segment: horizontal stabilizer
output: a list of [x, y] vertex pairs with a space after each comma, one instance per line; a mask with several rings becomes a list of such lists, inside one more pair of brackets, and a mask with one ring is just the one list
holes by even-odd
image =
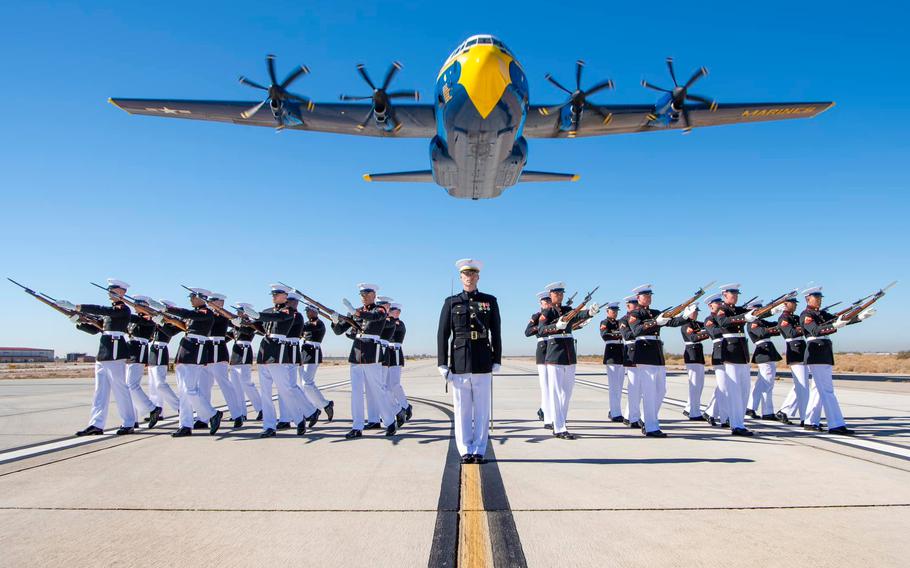
[[520, 175], [519, 182], [551, 182], [578, 181], [579, 177], [577, 174], [556, 173], [524, 170]]
[[430, 183], [434, 182], [431, 170], [418, 170], [420, 171], [397, 172], [370, 174], [364, 174], [363, 179], [368, 182], [425, 182]]

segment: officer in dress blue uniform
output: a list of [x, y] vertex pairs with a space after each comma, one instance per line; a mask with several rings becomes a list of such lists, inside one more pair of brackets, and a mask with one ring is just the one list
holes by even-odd
[[687, 371], [688, 383], [688, 400], [682, 415], [693, 421], [705, 421], [701, 409], [701, 397], [704, 385], [705, 365], [705, 360], [702, 342], [709, 337], [704, 328], [704, 324], [698, 320], [699, 310], [697, 303], [693, 303], [686, 307], [682, 315], [687, 321], [680, 328], [685, 347], [684, 356], [684, 363]]
[[231, 321], [232, 327], [227, 330], [226, 337], [233, 341], [229, 363], [229, 378], [236, 392], [240, 393], [240, 404], [244, 407], [242, 419], [246, 420], [245, 401], [249, 401], [257, 415], [255, 420], [262, 421], [262, 407], [260, 394], [258, 388], [252, 380], [252, 371], [253, 353], [252, 342], [257, 333], [257, 325], [250, 324], [241, 317], [247, 308], [254, 310], [252, 305], [247, 303], [236, 303], [231, 306], [239, 316]]
[[726, 382], [726, 373], [723, 358], [723, 329], [716, 323], [715, 315], [723, 304], [723, 293], [715, 293], [704, 300], [710, 311], [704, 322], [704, 329], [712, 343], [711, 362], [715, 379], [715, 388], [711, 399], [702, 415], [712, 426], [729, 427], [729, 414], [724, 393], [720, 386]]
[[785, 358], [790, 370], [793, 385], [780, 409], [776, 414], [778, 420], [785, 424], [792, 424], [791, 419], [799, 418], [800, 426], [803, 426], [809, 397], [808, 371], [805, 362], [806, 343], [797, 308], [799, 298], [795, 295], [790, 297], [782, 304], [783, 310], [778, 319], [778, 327], [785, 342]]
[[623, 339], [620, 330], [620, 323], [618, 319], [619, 302], [612, 302], [606, 305], [606, 318], [600, 322], [600, 334], [604, 344], [603, 364], [605, 365], [607, 374], [609, 394], [609, 416], [612, 422], [623, 422], [624, 418], [622, 411], [622, 394], [625, 371], [623, 364]]
[[638, 297], [634, 294], [624, 298], [627, 313], [618, 320], [620, 333], [623, 341], [623, 364], [627, 386], [627, 401], [624, 415], [623, 424], [633, 429], [639, 429], [644, 425], [641, 419], [641, 394], [639, 382], [635, 374], [634, 352], [635, 340], [629, 325], [629, 315], [638, 308]]
[[[161, 410], [143, 390], [141, 384], [149, 359], [150, 349], [149, 351], [150, 342], [156, 326], [151, 317], [145, 313], [130, 314], [130, 322], [128, 326], [130, 356], [126, 365], [127, 384], [137, 417], [147, 415], [146, 421], [149, 428], [154, 428], [160, 418]], [[142, 298], [134, 298], [137, 305], [148, 305], [147, 301]]]
[[301, 355], [300, 378], [305, 395], [311, 403], [320, 408], [326, 413], [327, 421], [332, 422], [334, 415], [334, 401], [326, 399], [315, 383], [315, 379], [318, 368], [322, 361], [322, 356], [321, 344], [326, 333], [326, 326], [319, 317], [317, 309], [313, 306], [304, 303], [304, 311], [305, 319], [302, 330], [301, 339]]
[[402, 347], [406, 334], [406, 326], [400, 318], [402, 307], [400, 303], [392, 302], [389, 306], [389, 314], [387, 318], [387, 327], [391, 328], [388, 338], [388, 343], [384, 356], [383, 365], [387, 370], [387, 381], [390, 395], [394, 404], [398, 409], [397, 416], [401, 416], [405, 421], [410, 420], [413, 414], [413, 410], [407, 399], [406, 394], [401, 384], [401, 375], [405, 360]]
[[714, 315], [713, 320], [721, 331], [723, 349], [722, 353], [725, 372], [720, 385], [727, 406], [732, 436], [753, 436], [752, 432], [745, 428], [744, 417], [751, 384], [750, 378], [749, 353], [744, 327], [758, 319], [751, 309], [736, 305], [740, 291], [740, 283], [732, 283], [721, 286], [724, 302]]
[[[169, 349], [169, 343], [172, 337], [181, 332], [180, 328], [161, 319], [162, 323], [155, 322], [155, 329], [149, 345], [149, 361], [148, 365], [149, 387], [149, 397], [159, 410], [159, 416], [163, 418], [163, 409], [166, 402], [175, 413], [179, 413], [179, 398], [167, 381], [168, 367], [170, 362]], [[176, 307], [176, 303], [163, 299], [157, 302], [166, 307]], [[148, 304], [152, 299], [146, 296], [135, 296], [137, 300], [141, 299]]]
[[[746, 415], [752, 418], [767, 420], [777, 420], [773, 405], [773, 390], [776, 379], [776, 363], [782, 359], [772, 341], [773, 337], [781, 335], [779, 329], [775, 323], [763, 318], [750, 323], [747, 329], [747, 333], [753, 345], [752, 363], [757, 365], [757, 376], [751, 391], [751, 399], [746, 409]], [[746, 307], [753, 310], [763, 307], [763, 300], [757, 299], [749, 303]]]
[[548, 309], [551, 304], [549, 294], [546, 290], [537, 294], [539, 305], [539, 311], [531, 315], [525, 330], [525, 337], [536, 337], [535, 362], [538, 374], [540, 393], [540, 404], [537, 415], [547, 429], [552, 429], [552, 419], [551, 406], [545, 361], [547, 349], [547, 338], [539, 334], [539, 322], [542, 312]]
[[[229, 377], [229, 364], [230, 354], [227, 347], [227, 332], [231, 324], [230, 319], [222, 316], [218, 313], [213, 313], [213, 323], [207, 339], [205, 373], [202, 379], [201, 385], [207, 400], [211, 403], [213, 385], [217, 383], [229, 410], [234, 429], [242, 426], [246, 413], [242, 389], [237, 389]], [[220, 293], [213, 292], [205, 299], [223, 310], [226, 296]]]

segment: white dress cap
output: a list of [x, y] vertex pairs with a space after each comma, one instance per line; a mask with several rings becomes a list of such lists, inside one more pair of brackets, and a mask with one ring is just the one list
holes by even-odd
[[113, 278], [107, 278], [108, 288], [115, 288], [113, 287], [121, 288], [125, 290], [129, 289], [129, 284], [121, 280]]
[[632, 289], [632, 292], [637, 295], [642, 294], [648, 294], [652, 293], [653, 289], [652, 284], [644, 284]]
[[202, 288], [189, 288], [192, 294], [193, 295], [198, 296], [203, 298], [207, 298], [212, 294], [209, 290]]
[[286, 294], [290, 292], [290, 289], [286, 286], [282, 284], [270, 284], [271, 293], [284, 293]]
[[721, 293], [715, 293], [705, 298], [704, 302], [707, 306], [708, 305], [715, 302], [722, 302], [723, 298]]
[[302, 299], [300, 295], [295, 292], [289, 292], [286, 297], [290, 300], [296, 300], [298, 301]]
[[389, 307], [390, 310], [399, 310], [399, 312], [402, 308], [402, 305], [399, 303], [391, 303]]
[[611, 310], [618, 310], [619, 308], [620, 303], [616, 301], [612, 301], [614, 302], [610, 302], [606, 305], [606, 309]]
[[377, 296], [376, 301], [377, 303], [384, 304], [389, 304], [394, 301], [393, 300], [393, 299], [387, 296]]
[[729, 291], [739, 293], [741, 287], [741, 283], [728, 283], [720, 286], [719, 288], [723, 293]]
[[544, 287], [547, 292], [557, 291], [558, 290], [564, 291], [566, 286], [564, 282], [559, 281], [549, 283]]
[[465, 258], [465, 259], [456, 260], [455, 264], [456, 268], [461, 272], [467, 270], [472, 270], [481, 271], [483, 267], [483, 262], [476, 259]]
[[638, 303], [637, 294], [635, 295], [631, 295], [624, 298], [623, 301], [626, 303], [633, 303], [637, 304]]
[[212, 292], [214, 293], [209, 294], [208, 299], [213, 300], [222, 300], [222, 301], [226, 300], [226, 295], [220, 293], [216, 293]]
[[166, 299], [159, 299], [159, 302], [169, 308], [173, 308], [178, 307], [176, 303], [170, 300]]
[[540, 300], [548, 299], [549, 298], [549, 294], [547, 291], [543, 291], [536, 294], [537, 299]]
[[822, 292], [823, 286], [814, 286], [809, 288], [808, 288], [803, 291], [803, 295], [806, 296], [814, 295], [823, 296]]
[[135, 295], [137, 296], [133, 296], [133, 300], [137, 302], [138, 303], [142, 303], [149, 304], [152, 299], [152, 298], [149, 297], [144, 295]]
[[757, 308], [762, 306], [765, 304], [764, 303], [763, 299], [757, 298], [748, 303], [745, 307], [751, 309]]
[[379, 286], [375, 284], [366, 282], [358, 283], [358, 289], [360, 292], [369, 291], [378, 292]]

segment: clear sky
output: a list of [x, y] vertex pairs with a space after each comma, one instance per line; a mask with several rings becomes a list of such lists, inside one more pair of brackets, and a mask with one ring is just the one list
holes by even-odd
[[[614, 3], [571, 10], [546, 2], [502, 3], [288, 2], [264, 3], [3, 2], [0, 176], [4, 273], [55, 296], [86, 304], [105, 300], [88, 282], [114, 276], [134, 284], [133, 292], [184, 301], [180, 284], [206, 287], [264, 308], [269, 283], [281, 279], [340, 309], [342, 296], [356, 301], [356, 282], [370, 280], [404, 305], [408, 353], [434, 352], [438, 309], [453, 283], [455, 259], [471, 255], [487, 262], [479, 287], [500, 297], [507, 354], [532, 354], [534, 344], [521, 333], [536, 304], [534, 294], [550, 281], [564, 280], [571, 291], [601, 285], [597, 300], [618, 299], [639, 283], [654, 283], [656, 307], [676, 304], [707, 280], [742, 281], [745, 297], [770, 297], [813, 281], [824, 285], [830, 301], [855, 299], [895, 279], [904, 281], [880, 304], [879, 316], [837, 335], [838, 350], [910, 349], [906, 327], [910, 287], [907, 104], [910, 87], [906, 4], [894, 3], [865, 11], [852, 2], [830, 2], [818, 8], [771, 2], [700, 9], [695, 5]], [[451, 199], [437, 186], [365, 184], [361, 173], [429, 168], [427, 140], [385, 140], [130, 116], [105, 102], [109, 96], [257, 100], [258, 93], [237, 83], [240, 74], [266, 82], [264, 55], [275, 52], [280, 76], [299, 63], [312, 69], [293, 89], [321, 101], [336, 101], [339, 94], [367, 92], [354, 67], [362, 61], [376, 78], [396, 59], [405, 64], [393, 87], [418, 89], [429, 99], [439, 67], [455, 45], [474, 33], [494, 33], [509, 45], [527, 72], [532, 103], [558, 103], [563, 97], [543, 79], [548, 71], [567, 83], [577, 58], [587, 60], [586, 83], [612, 77], [617, 90], [595, 96], [596, 103], [652, 102], [655, 94], [639, 86], [641, 78], [667, 85], [664, 57], [674, 56], [680, 76], [706, 64], [711, 73], [692, 90], [722, 102], [835, 100], [838, 106], [814, 119], [663, 133], [530, 142], [529, 168], [580, 173], [576, 184], [528, 184], [509, 189], [498, 199], [476, 202]], [[0, 344], [94, 352], [96, 339], [76, 331], [66, 320], [6, 283], [0, 286]], [[595, 325], [580, 332], [580, 352], [602, 350]], [[332, 337], [325, 344], [330, 355], [346, 354], [348, 340]], [[671, 330], [667, 350], [680, 352], [679, 334]]]

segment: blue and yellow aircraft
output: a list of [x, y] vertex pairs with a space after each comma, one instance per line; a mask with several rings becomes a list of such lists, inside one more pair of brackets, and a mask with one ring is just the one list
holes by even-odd
[[394, 99], [420, 99], [417, 91], [387, 91], [401, 64], [393, 63], [380, 86], [376, 86], [361, 64], [356, 68], [373, 93], [362, 97], [341, 96], [341, 103], [318, 103], [287, 90], [291, 84], [310, 71], [304, 65], [295, 69], [282, 82], [277, 80], [274, 55], [266, 58], [271, 85], [267, 87], [241, 76], [240, 83], [267, 92], [264, 101], [222, 101], [113, 98], [109, 101], [131, 114], [226, 122], [234, 124], [394, 138], [429, 138], [431, 169], [425, 170], [364, 175], [366, 181], [436, 182], [453, 197], [475, 199], [498, 197], [505, 189], [519, 182], [576, 181], [577, 175], [525, 170], [528, 156], [527, 138], [569, 138], [678, 129], [687, 132], [695, 127], [813, 117], [833, 106], [832, 102], [761, 103], [723, 104], [689, 92], [693, 84], [708, 73], [704, 67], [699, 69], [683, 84], [678, 84], [671, 58], [666, 61], [674, 88], [667, 89], [642, 81], [643, 86], [662, 93], [654, 104], [601, 105], [590, 102], [589, 96], [614, 87], [609, 79], [586, 89], [581, 88], [583, 61], [576, 62], [574, 91], [547, 74], [546, 79], [569, 96], [562, 104], [545, 106], [531, 105], [525, 71], [508, 47], [492, 35], [478, 35], [468, 38], [449, 55], [437, 76], [433, 104], [391, 104]]

